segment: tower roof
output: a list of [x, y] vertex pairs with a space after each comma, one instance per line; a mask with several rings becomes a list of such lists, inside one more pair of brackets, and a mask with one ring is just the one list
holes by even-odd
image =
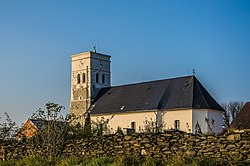
[[224, 110], [207, 91], [197, 79], [195, 76], [186, 76], [188, 77], [183, 77], [153, 81], [120, 86], [110, 87], [106, 88], [102, 88], [96, 97], [92, 105], [91, 114], [105, 114], [125, 112], [140, 111], [152, 110], [157, 109], [171, 110], [176, 109], [213, 109], [217, 110], [224, 111]]

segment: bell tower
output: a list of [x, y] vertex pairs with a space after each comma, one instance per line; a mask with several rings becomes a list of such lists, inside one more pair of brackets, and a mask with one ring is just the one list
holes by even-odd
[[76, 115], [76, 116], [80, 116], [84, 115], [101, 88], [106, 87], [110, 87], [111, 85], [110, 61], [111, 56], [90, 51], [88, 52], [80, 53], [71, 56], [72, 60], [71, 81], [71, 95], [70, 108], [70, 112]]

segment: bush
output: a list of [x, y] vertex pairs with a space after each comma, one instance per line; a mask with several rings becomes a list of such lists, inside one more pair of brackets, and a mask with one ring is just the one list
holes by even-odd
[[27, 157], [20, 160], [9, 160], [0, 162], [0, 165], [3, 166], [15, 166], [13, 165], [18, 166], [42, 166], [55, 165], [55, 161], [50, 161], [46, 158], [40, 157], [42, 156], [35, 155], [31, 155]]

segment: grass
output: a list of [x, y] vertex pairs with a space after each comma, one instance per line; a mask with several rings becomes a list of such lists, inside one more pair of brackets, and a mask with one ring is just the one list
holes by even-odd
[[111, 157], [89, 158], [75, 158], [77, 157], [70, 158], [66, 158], [50, 161], [47, 159], [39, 156], [33, 155], [30, 156], [23, 159], [17, 160], [0, 161], [0, 166], [56, 166], [178, 166], [182, 165], [193, 166], [206, 166], [229, 165], [240, 165], [238, 166], [250, 165], [250, 162], [243, 162], [231, 163], [227, 160], [211, 158], [201, 157], [197, 158], [185, 157], [176, 156], [178, 157], [170, 157], [166, 159], [157, 159], [150, 157], [139, 158], [135, 156], [125, 157], [126, 156], [116, 157]]

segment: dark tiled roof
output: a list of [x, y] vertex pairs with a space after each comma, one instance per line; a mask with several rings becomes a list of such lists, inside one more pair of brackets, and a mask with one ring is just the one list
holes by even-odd
[[184, 77], [154, 81], [134, 84], [112, 87], [106, 88], [102, 88], [95, 99], [92, 105], [91, 110], [91, 114], [115, 113], [120, 112], [138, 111], [142, 110], [163, 109], [212, 109], [224, 111], [222, 107], [219, 105], [194, 76], [188, 76]]
[[236, 117], [232, 123], [231, 127], [234, 128], [246, 129], [250, 129], [250, 102], [247, 102], [243, 107]]
[[42, 119], [30, 119], [32, 122], [38, 129], [42, 129], [43, 128], [46, 121]]

